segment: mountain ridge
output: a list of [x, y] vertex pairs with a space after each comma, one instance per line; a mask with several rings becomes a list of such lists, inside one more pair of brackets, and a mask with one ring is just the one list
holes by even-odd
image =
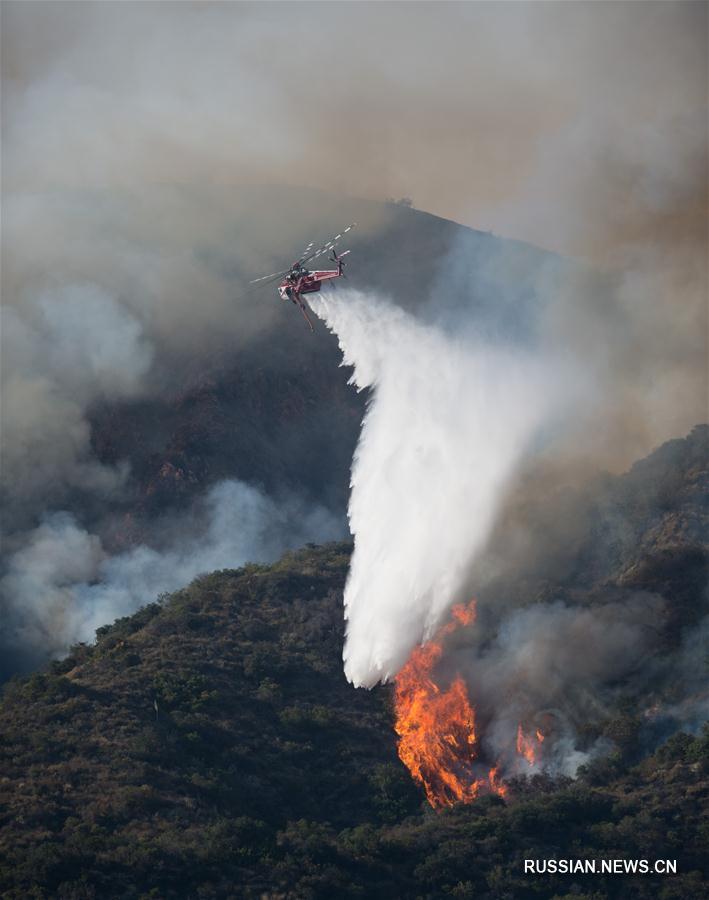
[[[523, 877], [523, 857], [645, 857], [658, 851], [681, 862], [677, 878], [578, 876], [576, 897], [700, 897], [702, 888], [701, 817], [708, 809], [709, 734], [693, 737], [665, 719], [652, 731], [627, 696], [588, 732], [605, 736], [615, 751], [588, 763], [577, 781], [540, 775], [511, 781], [509, 803], [492, 796], [435, 815], [396, 756], [390, 685], [367, 692], [351, 689], [342, 675], [342, 592], [352, 545], [339, 543], [289, 553], [272, 566], [254, 565], [202, 575], [189, 586], [99, 630], [95, 646], [80, 645], [46, 671], [8, 683], [0, 707], [0, 792], [4, 801], [0, 827], [0, 883], [3, 897], [262, 897], [563, 897], [570, 883], [561, 876]], [[656, 484], [662, 498], [663, 478], [674, 486], [666, 516], [696, 515], [707, 468], [696, 469], [708, 428], [704, 426], [615, 480], [615, 491], [639, 528], [652, 519], [639, 501]], [[621, 565], [646, 591], [686, 592], [678, 608], [680, 631], [690, 626], [706, 603], [706, 584], [684, 584], [684, 563], [656, 567], [657, 550], [698, 552], [706, 572], [707, 553], [683, 527], [656, 532], [649, 557], [640, 544], [640, 570]], [[606, 577], [594, 582], [592, 567], [588, 602], [602, 602], [616, 587]]]

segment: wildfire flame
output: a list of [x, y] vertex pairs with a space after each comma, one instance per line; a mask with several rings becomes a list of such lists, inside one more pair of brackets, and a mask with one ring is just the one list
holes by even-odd
[[443, 653], [443, 639], [461, 626], [466, 626], [475, 622], [475, 600], [467, 604], [457, 604], [452, 611], [452, 621], [440, 628], [433, 639], [413, 651], [408, 661], [395, 679], [395, 730], [398, 735], [398, 755], [416, 781], [423, 785], [429, 804], [436, 809], [462, 802], [472, 802], [483, 789], [503, 796], [506, 789], [499, 783], [497, 768], [491, 769], [485, 778], [474, 771], [474, 763], [478, 755], [475, 713], [470, 703], [464, 680], [458, 675], [446, 690], [442, 690], [433, 679], [431, 672]]
[[540, 745], [544, 740], [544, 734], [538, 729], [535, 730], [535, 734], [527, 736], [524, 732], [521, 723], [518, 725], [516, 745], [517, 753], [525, 758], [530, 766], [535, 764], [538, 759]]

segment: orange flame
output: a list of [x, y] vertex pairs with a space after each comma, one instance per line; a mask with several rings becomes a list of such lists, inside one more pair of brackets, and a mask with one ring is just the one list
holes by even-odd
[[507, 796], [507, 787], [499, 780], [498, 767], [496, 766], [491, 768], [488, 775], [489, 783], [492, 792], [503, 798]]
[[504, 796], [505, 789], [498, 782], [497, 769], [493, 767], [487, 778], [476, 777], [473, 768], [478, 749], [474, 708], [470, 704], [465, 683], [458, 675], [444, 691], [433, 681], [431, 672], [443, 653], [443, 638], [462, 626], [473, 624], [476, 615], [475, 600], [467, 605], [459, 604], [452, 609], [452, 621], [440, 628], [432, 640], [414, 650], [406, 664], [395, 678], [395, 730], [398, 735], [398, 755], [416, 781], [423, 785], [428, 801], [433, 808], [450, 806], [457, 802], [472, 802], [484, 788]]
[[521, 722], [518, 727], [516, 745], [517, 753], [525, 758], [530, 766], [537, 762], [539, 748], [544, 739], [543, 733], [537, 728], [534, 736], [528, 736], [524, 733]]

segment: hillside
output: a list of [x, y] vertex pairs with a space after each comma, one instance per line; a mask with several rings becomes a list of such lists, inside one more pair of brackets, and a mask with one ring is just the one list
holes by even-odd
[[[479, 313], [480, 323], [520, 325], [531, 318], [535, 279], [552, 254], [461, 226], [402, 203], [355, 199], [342, 194], [288, 186], [201, 186], [170, 183], [120, 189], [96, 188], [40, 192], [31, 202], [41, 207], [44, 232], [42, 264], [14, 253], [20, 271], [9, 280], [20, 285], [8, 311], [6, 367], [23, 375], [6, 381], [17, 400], [4, 405], [6, 450], [0, 492], [4, 511], [0, 569], [0, 681], [38, 669], [57, 651], [92, 633], [63, 608], [64, 575], [43, 567], [47, 585], [24, 596], [17, 583], [28, 571], [24, 561], [57, 513], [83, 533], [86, 546], [99, 542], [106, 559], [134, 553], [179, 553], [176, 544], [206, 535], [214, 506], [210, 498], [226, 482], [240, 481], [259, 493], [268, 509], [313, 511], [313, 522], [297, 537], [273, 515], [273, 545], [191, 567], [183, 583], [203, 569], [269, 560], [304, 542], [342, 539], [344, 535], [351, 463], [367, 398], [349, 385], [336, 339], [319, 320], [312, 334], [297, 311], [280, 301], [272, 285], [250, 285], [253, 277], [281, 269], [300, 254], [307, 242], [325, 240], [353, 221], [358, 225], [348, 236], [347, 287], [390, 298], [429, 321], [440, 313], [440, 300], [452, 297]], [[160, 591], [173, 590], [182, 582], [163, 579], [151, 589], [135, 590], [103, 617], [104, 621], [137, 609]], [[33, 424], [32, 454], [22, 436], [29, 418]], [[103, 580], [92, 571], [87, 580], [98, 586]], [[114, 337], [125, 326], [126, 341]]]
[[[607, 737], [614, 752], [588, 765], [577, 782], [540, 776], [512, 781], [507, 800], [487, 796], [471, 804], [434, 814], [396, 756], [389, 686], [356, 692], [344, 680], [340, 655], [343, 636], [341, 601], [350, 545], [309, 546], [275, 564], [215, 572], [98, 632], [95, 646], [80, 645], [46, 671], [7, 684], [0, 711], [0, 884], [3, 898], [182, 897], [472, 897], [479, 898], [618, 897], [689, 898], [702, 896], [709, 806], [709, 736], [656, 732], [653, 743], [639, 719], [648, 697], [627, 694], [588, 728]], [[669, 443], [620, 478], [609, 478], [595, 503], [567, 499], [585, 524], [556, 583], [551, 572], [516, 572], [518, 582], [547, 592], [552, 584], [587, 605], [600, 603], [626, 586], [659, 593], [671, 607], [661, 648], [668, 656], [706, 610], [706, 428], [696, 429], [688, 439]], [[523, 858], [677, 858], [677, 876], [524, 876]], [[657, 682], [651, 699], [672, 701], [678, 685]]]
[[[105, 508], [84, 510], [87, 518], [98, 518], [107, 546], [121, 547], [136, 540], [150, 540], [149, 520], [163, 512], [183, 508], [210, 485], [223, 478], [237, 478], [262, 486], [272, 496], [291, 489], [344, 515], [347, 499], [350, 466], [366, 399], [347, 386], [348, 373], [339, 369], [341, 355], [335, 339], [320, 322], [311, 336], [299, 315], [279, 301], [273, 288], [249, 287], [247, 279], [283, 266], [300, 253], [305, 241], [336, 233], [348, 222], [358, 222], [345, 244], [351, 249], [346, 286], [395, 298], [400, 305], [430, 318], [436, 315], [436, 297], [454, 295], [475, 310], [488, 327], [525, 323], [535, 301], [531, 287], [537, 274], [555, 256], [532, 247], [474, 230], [402, 204], [373, 202], [309, 189], [261, 186], [218, 191], [155, 190], [145, 209], [131, 196], [100, 197], [116, 235], [122, 235], [136, 215], [169, 215], [189, 221], [211, 221], [216, 207], [221, 213], [219, 231], [201, 236], [193, 255], [234, 301], [228, 327], [234, 334], [191, 335], [189, 351], [177, 366], [170, 363], [171, 380], [138, 400], [96, 404], [90, 411], [93, 451], [103, 464], [129, 463], [130, 478], [125, 495], [113, 513], [122, 517], [109, 529]], [[158, 254], [177, 252], [169, 241], [151, 248]], [[515, 270], [513, 279], [504, 274], [500, 259]], [[254, 319], [261, 324], [253, 335], [247, 330]]]

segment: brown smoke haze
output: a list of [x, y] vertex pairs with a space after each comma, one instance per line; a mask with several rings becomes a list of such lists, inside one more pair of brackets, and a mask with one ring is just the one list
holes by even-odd
[[616, 251], [619, 240], [687, 239], [705, 228], [707, 10], [699, 3], [532, 4], [250, 3], [11, 3], [4, 3], [3, 54], [6, 189], [101, 186], [177, 180], [222, 183], [272, 181], [313, 185], [373, 197], [412, 195], [420, 208], [484, 229], [490, 228], [562, 251], [593, 255]]
[[[668, 427], [648, 430], [642, 402], [626, 457], [653, 441], [686, 429], [703, 416], [706, 403], [707, 97], [707, 7], [699, 3], [410, 3], [198, 3], [8, 3], [3, 6], [3, 178], [6, 236], [5, 300], [13, 304], [34, 274], [73, 268], [86, 277], [103, 268], [105, 244], [115, 264], [113, 236], [100, 233], [109, 212], [93, 203], [90, 228], [67, 248], [61, 236], [67, 211], [55, 192], [107, 187], [127, 191], [129, 240], [124, 235], [122, 285], [140, 263], [141, 243], [169, 235], [169, 257], [153, 276], [172, 300], [150, 322], [163, 345], [206, 330], [229, 309], [220, 287], [185, 261], [184, 248], [224, 234], [226, 207], [197, 222], [164, 198], [143, 195], [145, 184], [236, 185], [268, 183], [307, 185], [377, 199], [410, 195], [420, 209], [600, 264], [618, 275], [618, 294], [632, 326], [627, 349], [672, 370], [645, 380]], [[606, 334], [594, 322], [593, 297], [568, 305], [572, 321], [553, 324], [564, 340], [564, 327], [585, 328], [603, 356]], [[252, 209], [250, 240], [233, 241], [233, 255], [259, 268], [264, 234], [278, 240], [278, 225], [261, 228]], [[620, 418], [633, 406], [618, 383]], [[197, 290], [205, 300], [197, 312], [190, 300]], [[583, 295], [584, 285], [566, 285], [563, 292]], [[257, 323], [238, 323], [241, 332], [260, 327]]]

